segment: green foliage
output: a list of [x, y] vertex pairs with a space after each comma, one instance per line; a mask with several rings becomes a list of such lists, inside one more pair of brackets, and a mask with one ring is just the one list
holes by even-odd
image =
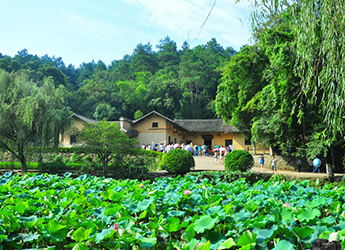
[[338, 41], [344, 40], [344, 19], [338, 20], [344, 6], [344, 2], [303, 0], [293, 1], [276, 0], [272, 1], [260, 0], [255, 2], [252, 16], [254, 33], [260, 47], [264, 49], [269, 62], [264, 72], [264, 77], [269, 83], [269, 87], [258, 94], [257, 110], [262, 111], [252, 119], [253, 125], [251, 129], [254, 141], [285, 151], [290, 147], [303, 148], [308, 158], [317, 155], [327, 156], [327, 162], [332, 164], [336, 170], [343, 160], [344, 152], [340, 150], [340, 159], [333, 158], [332, 153], [339, 150], [339, 144], [344, 144], [343, 134], [344, 130], [344, 91], [343, 62], [340, 51], [344, 49], [344, 43]]
[[134, 115], [134, 119], [137, 120], [144, 116], [143, 112], [141, 110], [137, 110]]
[[57, 171], [69, 170], [72, 168], [67, 166], [65, 162], [64, 163], [61, 157], [57, 157], [53, 162], [43, 163], [39, 163], [38, 168], [40, 170], [44, 172], [50, 173], [53, 174], [59, 172]]
[[113, 178], [118, 179], [135, 179], [142, 180], [146, 178], [148, 171], [148, 167], [144, 165], [136, 165], [130, 164], [132, 165], [125, 164], [117, 165], [119, 164], [109, 165], [109, 169], [112, 170]]
[[239, 171], [246, 172], [246, 171], [251, 169], [254, 164], [254, 160], [252, 155], [247, 151], [243, 150], [234, 150], [227, 154], [227, 155], [224, 162], [224, 166], [227, 172], [228, 171]]
[[341, 245], [345, 244], [343, 215], [345, 212], [342, 199], [345, 186], [329, 184], [316, 188], [311, 187], [309, 181], [298, 182], [277, 180], [261, 181], [250, 184], [243, 179], [227, 182], [205, 176], [201, 179], [195, 176], [188, 175], [184, 177], [158, 179], [154, 182], [133, 180], [122, 180], [84, 175], [71, 179], [71, 173], [67, 173], [62, 176], [45, 174], [28, 174], [21, 176], [7, 173], [0, 177], [0, 217], [1, 221], [0, 244], [4, 249], [44, 249], [53, 247], [63, 249], [143, 249], [147, 248], [158, 249], [253, 249], [310, 249], [316, 238], [328, 238], [336, 232]]
[[102, 103], [98, 104], [94, 113], [93, 116], [96, 120], [104, 120], [102, 119], [109, 121], [117, 120], [119, 118], [119, 114], [118, 110], [115, 109], [117, 108], [112, 107], [108, 104], [107, 104]]
[[183, 175], [187, 173], [193, 168], [195, 167], [195, 162], [193, 157], [191, 153], [190, 153], [186, 150], [180, 149], [176, 149], [170, 151], [164, 155], [160, 164], [161, 168], [168, 171], [168, 172], [172, 174], [179, 175], [179, 174]]
[[228, 171], [224, 172], [216, 171], [204, 171], [200, 172], [191, 172], [187, 174], [190, 175], [195, 176], [201, 179], [208, 179], [214, 185], [215, 185], [220, 182], [225, 182], [230, 183], [240, 179], [245, 179], [247, 183], [253, 184], [261, 180], [268, 180], [269, 176], [265, 175], [261, 175], [254, 172], [248, 171], [249, 172], [235, 171]]
[[81, 132], [80, 139], [83, 144], [87, 152], [93, 152], [98, 155], [103, 167], [103, 172], [106, 176], [108, 164], [111, 159], [115, 159], [119, 160], [125, 156], [127, 156], [134, 147], [137, 142], [135, 139], [128, 138], [118, 127], [116, 123], [110, 123], [103, 121], [96, 123], [87, 123]]
[[0, 94], [0, 147], [11, 153], [15, 157], [22, 163], [22, 171], [26, 173], [26, 154], [25, 150], [27, 145], [32, 144], [42, 147], [53, 146], [57, 146], [59, 138], [59, 133], [64, 129], [65, 121], [69, 114], [69, 109], [66, 102], [66, 91], [61, 85], [55, 88], [53, 78], [46, 78], [39, 84], [32, 82], [25, 73], [10, 74], [0, 69], [0, 89], [2, 90]]
[[82, 163], [82, 157], [80, 155], [73, 153], [72, 153], [69, 158], [68, 161], [68, 162], [73, 163]]
[[253, 117], [258, 114], [258, 112], [255, 107], [258, 92], [260, 92], [268, 83], [263, 75], [268, 63], [267, 57], [264, 53], [264, 49], [257, 46], [244, 46], [239, 53], [233, 56], [230, 61], [224, 64], [221, 69], [222, 75], [221, 82], [218, 87], [217, 94], [215, 101], [215, 107], [218, 115], [222, 117], [229, 122], [237, 128], [238, 128], [241, 133], [245, 134], [248, 139], [251, 138], [250, 128], [252, 123]]

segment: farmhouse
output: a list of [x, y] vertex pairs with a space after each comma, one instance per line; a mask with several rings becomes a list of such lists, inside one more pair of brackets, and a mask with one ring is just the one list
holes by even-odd
[[[245, 139], [243, 135], [239, 133], [236, 128], [223, 122], [223, 119], [188, 119], [172, 120], [155, 111], [153, 111], [137, 120], [133, 120], [122, 118], [118, 121], [111, 121], [117, 123], [121, 131], [123, 131], [128, 137], [135, 138], [142, 144], [162, 143], [166, 144], [173, 143], [180, 143], [199, 145], [206, 145], [211, 148], [216, 145], [221, 145], [228, 146], [233, 149], [252, 150], [251, 142]], [[76, 143], [77, 143], [75, 133], [76, 130], [81, 130], [85, 123], [96, 123], [97, 121], [74, 113], [70, 118], [73, 119], [70, 128], [60, 138], [60, 146], [69, 147]], [[264, 148], [260, 147], [256, 149], [258, 153], [262, 152]]]

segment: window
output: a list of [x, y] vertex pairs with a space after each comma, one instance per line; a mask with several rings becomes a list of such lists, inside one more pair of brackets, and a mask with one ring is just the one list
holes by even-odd
[[76, 143], [77, 141], [77, 136], [75, 135], [71, 135], [70, 138], [70, 144]]
[[228, 139], [226, 140], [225, 141], [225, 145], [226, 147], [230, 145], [233, 145], [232, 139]]
[[169, 136], [168, 139], [168, 144], [172, 143], [171, 142], [171, 136]]
[[245, 139], [245, 145], [251, 145], [251, 140]]
[[158, 127], [158, 122], [153, 122], [152, 125], [153, 129], [154, 128]]

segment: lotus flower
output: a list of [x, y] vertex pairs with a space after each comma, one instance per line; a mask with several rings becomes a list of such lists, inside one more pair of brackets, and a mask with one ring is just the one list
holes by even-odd
[[114, 224], [114, 229], [116, 232], [119, 228], [117, 224], [115, 222]]
[[184, 193], [184, 195], [188, 195], [192, 192], [189, 190], [185, 190]]
[[284, 203], [284, 205], [282, 206], [286, 207], [290, 207], [292, 206], [288, 203]]
[[143, 188], [143, 184], [139, 184], [139, 188]]

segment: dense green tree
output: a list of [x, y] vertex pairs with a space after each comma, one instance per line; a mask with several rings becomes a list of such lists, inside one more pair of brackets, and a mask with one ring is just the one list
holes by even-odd
[[[286, 97], [281, 100], [285, 107], [294, 107], [288, 120], [289, 129], [294, 128], [295, 132], [299, 131], [300, 136], [295, 136], [295, 143], [301, 147], [307, 147], [306, 154], [315, 156], [315, 152], [320, 152], [319, 157], [328, 156], [328, 162], [335, 162], [334, 151], [336, 150], [343, 155], [339, 149], [339, 143], [344, 144], [344, 125], [343, 121], [344, 113], [344, 77], [343, 73], [344, 63], [341, 56], [344, 49], [344, 19], [339, 17], [343, 16], [344, 3], [337, 1], [322, 1], [300, 0], [291, 1], [277, 0], [273, 1], [261, 0], [256, 2], [254, 13], [254, 25], [258, 40], [262, 41], [266, 38], [261, 34], [270, 32], [277, 33], [280, 37], [288, 36], [285, 44], [273, 41], [267, 46], [278, 56], [270, 57], [271, 65], [277, 64], [275, 72], [280, 72], [271, 79], [276, 79], [281, 93], [285, 93]], [[281, 115], [287, 117], [286, 109], [283, 105]], [[284, 29], [275, 29], [279, 25], [288, 27]], [[289, 54], [288, 59], [283, 59], [278, 57]], [[324, 145], [322, 151], [318, 145]], [[288, 144], [292, 144], [291, 139]], [[284, 78], [287, 79], [284, 84]]]
[[[220, 77], [220, 72], [216, 70], [222, 63], [230, 58], [236, 52], [231, 48], [223, 48], [215, 39], [211, 39], [207, 44], [190, 48], [186, 42], [179, 51], [175, 42], [167, 36], [159, 41], [156, 52], [152, 50], [151, 44], [138, 44], [131, 55], [126, 55], [120, 60], [114, 60], [108, 68], [102, 61], [83, 62], [77, 69], [72, 65], [66, 66], [60, 57], [52, 57], [45, 55], [41, 57], [29, 54], [25, 48], [12, 58], [0, 55], [0, 67], [9, 72], [15, 72], [19, 70], [24, 70], [30, 79], [36, 82], [40, 82], [47, 77], [52, 77], [55, 85], [64, 85], [68, 91], [67, 98], [69, 106], [75, 112], [88, 117], [96, 116], [111, 119], [121, 116], [133, 119], [135, 110], [141, 110], [144, 114], [154, 109], [169, 117], [184, 118], [212, 118], [215, 114], [212, 101], [215, 97]], [[105, 112], [110, 109], [117, 112]], [[109, 113], [105, 117], [104, 112]], [[108, 115], [112, 113], [117, 115]]]
[[111, 72], [112, 77], [115, 82], [120, 81], [128, 80], [132, 79], [131, 80], [135, 79], [135, 77], [131, 75], [131, 60], [132, 60], [130, 55], [126, 55], [120, 60], [114, 60], [109, 68]]
[[23, 172], [27, 172], [26, 161], [26, 156], [25, 149], [28, 145], [47, 146], [57, 146], [59, 137], [59, 133], [63, 129], [63, 124], [69, 114], [68, 106], [65, 100], [65, 92], [62, 86], [55, 88], [52, 78], [46, 78], [42, 86], [39, 86], [35, 83], [29, 80], [27, 75], [18, 73], [10, 74], [0, 69], [0, 87], [2, 91], [0, 93], [0, 147], [8, 151], [21, 162]]
[[130, 67], [133, 73], [138, 72], [149, 72], [153, 75], [155, 73], [158, 67], [158, 62], [156, 53], [152, 50], [152, 46], [150, 43], [144, 44], [144, 46], [142, 43], [138, 44], [136, 48], [135, 48], [131, 58], [131, 63]]
[[136, 72], [136, 81], [121, 81], [116, 84], [119, 90], [118, 96], [122, 101], [122, 109], [124, 116], [128, 117], [133, 118], [136, 110], [141, 110], [145, 113], [148, 113], [147, 106], [147, 86], [150, 80], [151, 76], [152, 76], [150, 72]]
[[169, 36], [168, 36], [161, 40], [160, 40], [158, 45], [156, 46], [159, 50], [157, 54], [159, 65], [160, 68], [163, 69], [167, 68], [170, 70], [176, 70], [177, 66], [179, 65], [180, 57], [179, 52], [178, 54], [176, 42], [172, 41]]
[[102, 103], [98, 104], [93, 115], [94, 118], [98, 120], [116, 121], [117, 120], [120, 118], [120, 114], [118, 110], [114, 107], [111, 107], [109, 104], [105, 103]]
[[129, 151], [133, 148], [138, 141], [134, 139], [128, 138], [119, 128], [116, 123], [110, 123], [105, 121], [101, 121], [97, 123], [87, 123], [81, 132], [80, 137], [84, 147], [90, 152], [92, 152], [98, 155], [101, 161], [103, 169], [103, 174], [106, 175], [107, 173], [108, 164], [115, 155], [119, 156], [128, 155]]
[[251, 131], [253, 119], [258, 113], [255, 107], [255, 101], [256, 95], [269, 83], [264, 78], [264, 72], [268, 64], [268, 60], [263, 49], [257, 46], [246, 46], [241, 49], [239, 53], [233, 56], [230, 61], [221, 68], [222, 74], [222, 78], [221, 83], [218, 87], [217, 95], [215, 101], [215, 107], [218, 115], [222, 117], [225, 121], [230, 122], [242, 133], [249, 139], [251, 139]]
[[177, 78], [177, 72], [173, 71], [166, 72], [165, 70], [161, 70], [154, 75], [151, 79], [147, 87], [148, 110], [155, 110], [167, 116], [173, 118], [177, 116], [175, 115], [181, 111], [180, 101], [182, 98], [182, 91], [180, 88]]

